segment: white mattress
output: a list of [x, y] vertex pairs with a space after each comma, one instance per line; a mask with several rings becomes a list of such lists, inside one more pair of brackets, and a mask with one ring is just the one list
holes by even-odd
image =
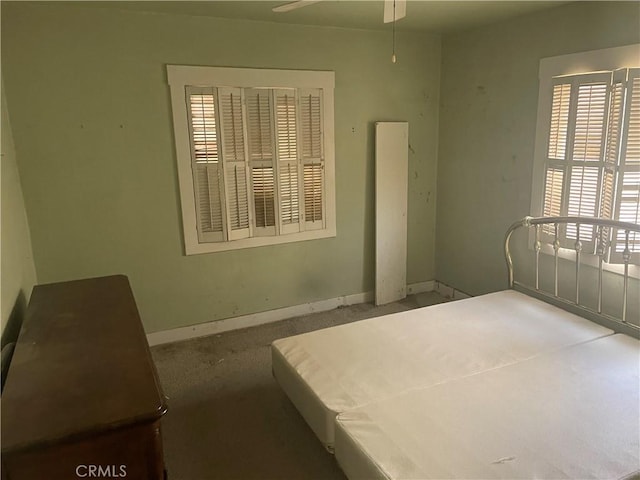
[[334, 422], [336, 414], [412, 389], [433, 385], [527, 359], [543, 353], [609, 335], [612, 331], [538, 300], [512, 290], [482, 296], [379, 317], [278, 340], [272, 344], [272, 367], [276, 379], [324, 445], [331, 451], [334, 443]]
[[432, 387], [417, 390], [340, 414], [336, 420], [336, 458], [350, 480], [365, 479], [568, 479], [620, 479], [640, 470], [640, 374], [640, 342], [624, 335], [614, 335], [509, 366]]

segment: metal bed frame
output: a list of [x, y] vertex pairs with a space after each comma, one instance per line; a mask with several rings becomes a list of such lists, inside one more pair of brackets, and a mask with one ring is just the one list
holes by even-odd
[[[533, 217], [527, 216], [511, 225], [505, 235], [504, 251], [508, 270], [509, 287], [542, 299], [618, 331], [640, 339], [640, 326], [628, 321], [627, 310], [629, 292], [629, 266], [631, 262], [630, 236], [633, 231], [636, 238], [640, 231], [640, 225], [631, 223], [597, 218], [581, 217]], [[615, 229], [624, 232], [624, 248], [622, 252], [623, 275], [622, 314], [620, 318], [603, 312], [603, 267], [606, 262], [607, 251], [610, 244], [610, 234]], [[594, 227], [595, 254], [598, 258], [597, 308], [594, 309], [580, 303], [580, 273], [583, 244], [580, 238], [580, 227], [585, 225]], [[535, 232], [535, 239], [533, 247], [535, 258], [535, 287], [514, 280], [514, 271], [510, 246], [511, 235], [520, 228], [533, 228]], [[560, 228], [569, 224], [576, 224], [576, 238], [573, 247], [575, 254], [575, 299], [567, 299], [559, 296], [559, 287], [558, 273], [561, 243], [559, 234]], [[554, 293], [547, 292], [541, 289], [539, 280], [540, 266], [540, 253], [542, 249], [541, 230], [546, 225], [552, 226], [551, 231], [554, 267]]]

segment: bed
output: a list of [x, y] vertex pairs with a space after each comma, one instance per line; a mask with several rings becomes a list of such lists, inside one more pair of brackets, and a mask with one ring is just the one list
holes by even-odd
[[556, 351], [552, 353], [462, 379], [416, 390], [341, 413], [336, 422], [336, 458], [349, 479], [448, 479], [452, 478], [483, 479], [620, 479], [638, 471], [639, 435], [639, 342], [631, 337], [618, 334]]
[[275, 341], [272, 346], [272, 368], [276, 379], [327, 449], [333, 450], [335, 418], [339, 413], [409, 390], [437, 384], [513, 363], [567, 346], [610, 335], [611, 330], [516, 291], [510, 290], [356, 322]]
[[[541, 290], [539, 283], [540, 235], [546, 225], [557, 233], [559, 224], [592, 224], [595, 238], [602, 240], [616, 229], [626, 232], [627, 242], [640, 232], [639, 225], [573, 217], [526, 218], [512, 225], [504, 238], [510, 288], [504, 291], [347, 324], [275, 341], [272, 345], [272, 365], [275, 378], [327, 450], [332, 451], [349, 478], [534, 478], [538, 471], [560, 478], [590, 478], [585, 473], [567, 466], [548, 450], [537, 449], [547, 470], [521, 453], [497, 455], [499, 439], [521, 441], [526, 449], [529, 435], [527, 428], [537, 425], [532, 416], [540, 414], [535, 394], [551, 388], [568, 397], [566, 425], [572, 426], [579, 419], [598, 420], [603, 415], [580, 404], [578, 394], [597, 394], [598, 386], [589, 382], [589, 368], [573, 378], [571, 369], [563, 368], [564, 356], [572, 352], [588, 359], [598, 342], [608, 345], [624, 344], [622, 357], [612, 356], [627, 372], [627, 384], [621, 385], [629, 404], [621, 416], [627, 454], [620, 470], [610, 470], [613, 476], [598, 476], [607, 469], [601, 465], [621, 463], [613, 453], [610, 459], [587, 467], [593, 478], [617, 478], [640, 470], [637, 443], [640, 430], [638, 411], [638, 358], [637, 328], [628, 320], [629, 256], [625, 253], [621, 319], [602, 313], [602, 272], [605, 254], [599, 255], [598, 308], [592, 309], [558, 296], [559, 242], [554, 241], [555, 281], [551, 294]], [[515, 280], [509, 244], [512, 233], [522, 227], [534, 229], [535, 285], [531, 288]], [[590, 448], [617, 449], [617, 443], [594, 437], [592, 444], [557, 450], [559, 458], [582, 458]], [[495, 442], [497, 447], [479, 461], [469, 437], [484, 448], [483, 431]], [[436, 446], [458, 431], [447, 452], [430, 457], [426, 451], [438, 452]], [[581, 245], [576, 241], [576, 297], [579, 293]], [[475, 412], [468, 428], [454, 418]], [[514, 392], [522, 392], [515, 402], [506, 402], [507, 411], [502, 401]], [[485, 392], [488, 397], [468, 402], [477, 392]], [[478, 467], [492, 457], [488, 471]], [[447, 421], [443, 403], [453, 412]], [[495, 381], [495, 388], [482, 388], [485, 383]], [[527, 420], [521, 425], [516, 422], [518, 415]], [[610, 400], [596, 396], [603, 406]], [[439, 429], [432, 429], [432, 421], [438, 421]], [[528, 374], [539, 380], [530, 384]], [[599, 432], [587, 429], [585, 436]], [[555, 405], [550, 399], [542, 404]], [[627, 453], [630, 446], [636, 455]]]

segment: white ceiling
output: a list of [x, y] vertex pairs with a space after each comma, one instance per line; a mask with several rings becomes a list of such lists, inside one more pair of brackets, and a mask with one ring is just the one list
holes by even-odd
[[[255, 1], [237, 0], [179, 1], [164, 1], [144, 0], [142, 1], [111, 1], [59, 2], [102, 8], [115, 8], [128, 10], [255, 20], [271, 22], [367, 29], [385, 29], [391, 27], [382, 23], [384, 0], [325, 0], [285, 13], [274, 13], [271, 8], [288, 2], [288, 0], [261, 0]], [[479, 0], [463, 1], [451, 0], [447, 1], [409, 0], [407, 6], [407, 16], [397, 22], [396, 29], [402, 30], [425, 31], [443, 33], [462, 30], [507, 19], [532, 12], [555, 7], [570, 2], [564, 1], [526, 1], [522, 0], [510, 1], [506, 0], [498, 1]]]

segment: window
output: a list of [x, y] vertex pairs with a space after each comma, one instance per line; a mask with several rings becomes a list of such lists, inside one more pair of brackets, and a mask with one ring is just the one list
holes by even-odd
[[201, 67], [167, 66], [171, 90], [186, 253], [202, 253], [335, 236], [335, 226], [333, 122], [333, 72], [317, 72]]
[[[607, 218], [634, 223], [640, 223], [640, 68], [619, 68], [614, 70], [543, 77], [541, 65], [541, 81], [540, 102], [548, 102], [548, 106], [539, 108], [538, 135], [542, 132], [542, 143], [536, 142], [536, 158], [542, 167], [534, 170], [534, 192], [531, 202], [541, 202], [532, 207], [533, 214], [547, 216], [582, 216]], [[596, 254], [601, 235], [592, 227], [571, 225], [558, 233], [561, 247], [573, 249], [579, 239], [585, 253]], [[603, 245], [611, 263], [622, 263], [626, 240], [624, 230], [603, 231]], [[628, 242], [632, 263], [640, 264], [640, 235], [631, 231]], [[552, 226], [546, 226], [542, 232], [542, 241], [553, 242], [555, 233]]]

